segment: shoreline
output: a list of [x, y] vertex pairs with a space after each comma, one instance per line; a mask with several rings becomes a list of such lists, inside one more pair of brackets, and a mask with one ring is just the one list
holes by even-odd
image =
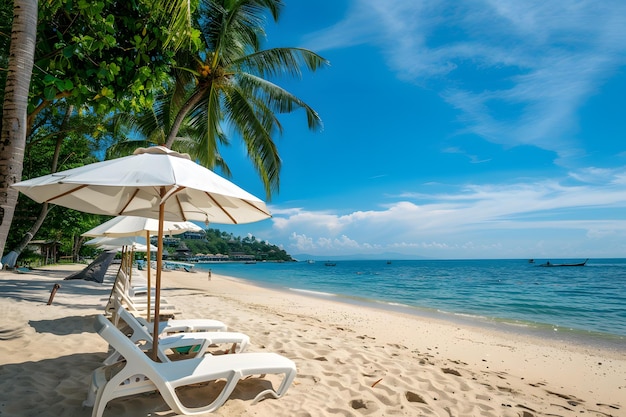
[[295, 293], [303, 296], [345, 303], [353, 306], [380, 310], [384, 312], [394, 312], [416, 317], [420, 319], [432, 319], [447, 322], [458, 325], [474, 327], [501, 333], [534, 338], [548, 342], [565, 343], [577, 345], [582, 348], [596, 348], [620, 354], [626, 355], [626, 337], [621, 335], [589, 331], [555, 326], [543, 323], [515, 321], [510, 319], [497, 318], [463, 313], [458, 313], [371, 299], [364, 299], [356, 297], [350, 297], [339, 294], [321, 293], [293, 288], [276, 288], [242, 278], [232, 277], [234, 279], [240, 279], [253, 286], [266, 287], [271, 290], [282, 291], [286, 293]]
[[[618, 355], [622, 354], [626, 355], [626, 336], [618, 334], [592, 331], [536, 322], [526, 322], [507, 318], [483, 316], [475, 314], [451, 312], [428, 307], [409, 305], [395, 302], [306, 289], [279, 285], [272, 283], [245, 278], [220, 275], [224, 278], [239, 280], [250, 285], [276, 291], [324, 300], [340, 302], [355, 306], [376, 309], [387, 312], [394, 312], [411, 315], [420, 318], [440, 320], [460, 325], [480, 328], [512, 335], [536, 338], [548, 342], [564, 343], [576, 345], [582, 348], [600, 349], [609, 351]], [[198, 269], [191, 272], [205, 275], [209, 270]]]
[[[229, 325], [229, 330], [245, 333], [251, 337], [250, 351], [275, 352], [293, 359], [298, 367], [298, 378], [284, 397], [251, 405], [246, 383], [221, 408], [208, 416], [272, 417], [277, 415], [312, 416], [457, 415], [506, 416], [538, 416], [579, 414], [626, 417], [626, 355], [600, 349], [581, 348], [570, 344], [512, 335], [448, 321], [353, 305], [257, 286], [240, 279], [213, 274], [209, 282], [206, 274], [170, 271], [163, 273], [163, 296], [182, 310], [182, 318], [218, 318]], [[0, 414], [16, 416], [45, 415], [89, 416], [92, 409], [82, 407], [90, 374], [106, 356], [107, 344], [92, 330], [93, 317], [102, 311], [111, 286], [85, 281], [60, 281], [65, 276], [85, 266], [63, 267], [56, 273], [56, 267], [24, 274], [0, 271], [0, 312], [4, 315], [0, 336], [14, 330], [13, 337], [0, 339]], [[103, 416], [171, 415], [157, 393], [112, 401]], [[62, 283], [51, 306], [46, 306], [53, 283]]]
[[[626, 275], [626, 263], [623, 259], [616, 263], [597, 263], [584, 268], [558, 270], [545, 272], [546, 268], [535, 268], [513, 261], [479, 261], [474, 265], [465, 261], [437, 261], [431, 265], [409, 261], [391, 266], [375, 261], [342, 262], [335, 268], [326, 268], [322, 265], [292, 265], [282, 266], [269, 263], [255, 266], [229, 265], [215, 266], [211, 271], [246, 279], [257, 285], [280, 288], [335, 294], [353, 304], [372, 303], [386, 309], [397, 309], [429, 316], [434, 315], [457, 321], [473, 320], [489, 327], [498, 326], [503, 328], [528, 329], [527, 333], [536, 333], [549, 338], [562, 337], [572, 341], [580, 337], [585, 343], [619, 349], [626, 344], [626, 325], [624, 311], [620, 306], [624, 304], [623, 280]], [[200, 273], [208, 265], [197, 265], [197, 269]]]
[[457, 325], [467, 326], [520, 337], [530, 337], [546, 343], [551, 342], [576, 345], [581, 348], [589, 348], [600, 349], [619, 356], [626, 355], [626, 337], [619, 335], [599, 332], [595, 333], [579, 329], [557, 328], [551, 325], [541, 323], [516, 321], [476, 315], [457, 313], [378, 300], [346, 296], [341, 294], [321, 292], [296, 288], [275, 286], [262, 282], [242, 278], [216, 274], [223, 279], [238, 281], [251, 286], [281, 292], [288, 296], [292, 294], [323, 300], [347, 304], [359, 308], [364, 308], [378, 310], [385, 312], [404, 314], [410, 316], [414, 316], [418, 319], [431, 319]]

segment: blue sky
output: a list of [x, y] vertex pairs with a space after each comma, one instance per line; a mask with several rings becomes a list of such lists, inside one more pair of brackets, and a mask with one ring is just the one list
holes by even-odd
[[[324, 129], [320, 132], [308, 132], [303, 112], [281, 117], [285, 133], [276, 141], [283, 161], [280, 192], [268, 203], [274, 218], [256, 224], [214, 227], [243, 236], [249, 233], [280, 246], [293, 255], [340, 256], [398, 253], [407, 258], [425, 257], [443, 259], [492, 258], [588, 258], [626, 257], [626, 1], [540, 0], [427, 1], [327, 0], [312, 2], [288, 0], [278, 25], [268, 24], [268, 46], [301, 46], [315, 51], [330, 61], [330, 66], [315, 73], [305, 73], [301, 80], [282, 79], [275, 81], [310, 104], [323, 117]], [[240, 145], [236, 144], [224, 154], [234, 174], [231, 180], [261, 198], [265, 194]]]

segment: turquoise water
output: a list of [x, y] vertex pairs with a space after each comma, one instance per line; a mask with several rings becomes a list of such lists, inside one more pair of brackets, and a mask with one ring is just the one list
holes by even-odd
[[[244, 264], [236, 263], [198, 263], [195, 268], [198, 272], [211, 270], [216, 273], [245, 279], [261, 285], [308, 293], [313, 296], [332, 297], [336, 300], [400, 310], [416, 314], [429, 314], [522, 332], [526, 331], [549, 337], [568, 338], [572, 340], [597, 342], [607, 346], [626, 350], [626, 259], [592, 259], [583, 267], [542, 268], [526, 260], [464, 260], [374, 261], [337, 261], [335, 266], [326, 266], [325, 262], [269, 263]], [[550, 260], [555, 263], [568, 261]]]

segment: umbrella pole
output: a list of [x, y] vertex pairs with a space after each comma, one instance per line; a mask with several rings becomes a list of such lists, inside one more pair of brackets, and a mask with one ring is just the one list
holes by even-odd
[[129, 292], [132, 285], [132, 278], [130, 274], [131, 272], [129, 266], [129, 261], [130, 247], [126, 245], [126, 246], [123, 247], [122, 258], [122, 262], [124, 266], [124, 272], [127, 278], [126, 283], [127, 281], [128, 287], [125, 289]]
[[[160, 298], [162, 265], [163, 243], [164, 201], [159, 206], [159, 221], [157, 243], [158, 241], [157, 250], [157, 264], [155, 288], [155, 301], [154, 318], [152, 356], [153, 361], [157, 361], [158, 357], [159, 324]], [[161, 195], [164, 195], [164, 189], [161, 190]]]
[[127, 257], [128, 257], [127, 261], [128, 277], [129, 277], [128, 281], [132, 286], [132, 274], [134, 255], [134, 247], [132, 244], [130, 247], [129, 245], [129, 249], [127, 252]]
[[[121, 249], [121, 255], [120, 270], [123, 275], [123, 276], [127, 278], [126, 259], [126, 254], [127, 246], [123, 245]], [[128, 279], [124, 279], [124, 291], [127, 292], [129, 288], [128, 287], [129, 283]]]
[[151, 257], [150, 244], [151, 246], [150, 239], [150, 232], [146, 230], [147, 252], [147, 321], [149, 322], [151, 319]]

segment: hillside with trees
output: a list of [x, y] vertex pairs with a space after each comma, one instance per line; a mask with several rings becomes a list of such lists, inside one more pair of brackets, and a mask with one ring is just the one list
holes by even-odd
[[204, 259], [217, 259], [220, 255], [224, 260], [237, 261], [271, 261], [290, 262], [295, 260], [288, 253], [279, 247], [257, 239], [253, 236], [240, 237], [217, 229], [206, 229], [203, 238], [200, 233], [188, 233], [170, 238], [164, 239], [164, 244], [169, 254], [169, 259], [188, 260], [202, 260], [204, 254]]

